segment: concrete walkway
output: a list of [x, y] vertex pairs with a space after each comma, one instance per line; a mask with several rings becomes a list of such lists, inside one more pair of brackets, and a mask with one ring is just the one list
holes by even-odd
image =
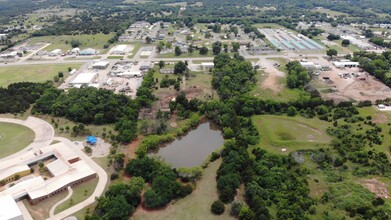
[[22, 201], [18, 201], [17, 204], [23, 216], [24, 220], [33, 220], [33, 219], [25, 206]]
[[0, 159], [0, 161], [5, 161], [23, 154], [28, 151], [31, 150], [36, 150], [42, 147], [48, 146], [52, 141], [54, 137], [55, 131], [54, 133], [54, 128], [47, 122], [41, 119], [35, 117], [30, 116], [26, 120], [22, 120], [10, 118], [0, 118], [0, 122], [19, 124], [20, 125], [25, 126], [31, 129], [35, 133], [35, 137], [33, 142], [25, 148], [22, 150], [14, 154]]
[[49, 214], [50, 217], [54, 216], [55, 209], [61, 204], [68, 200], [73, 194], [73, 191], [71, 187], [70, 186], [66, 189], [68, 189], [68, 195], [63, 199], [59, 201], [51, 207]]
[[70, 208], [48, 218], [50, 220], [56, 220], [63, 219], [82, 209], [95, 202], [97, 197], [101, 196], [105, 189], [108, 180], [108, 176], [105, 170], [97, 164], [87, 155], [81, 150], [79, 146], [76, 145], [68, 139], [60, 137], [55, 137], [54, 140], [60, 141], [66, 144], [75, 150], [74, 152], [78, 154], [80, 158], [88, 164], [92, 169], [96, 171], [99, 179], [98, 183], [92, 195], [88, 198], [82, 202], [73, 206]]

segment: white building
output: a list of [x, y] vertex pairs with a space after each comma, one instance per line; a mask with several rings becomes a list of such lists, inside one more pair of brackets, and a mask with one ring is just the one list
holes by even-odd
[[131, 78], [140, 78], [142, 75], [141, 71], [128, 71], [121, 73], [117, 74], [118, 77]]
[[343, 35], [342, 34], [341, 39], [345, 40], [349, 40], [352, 45], [356, 46], [361, 49], [364, 50], [371, 50], [375, 49], [375, 46], [374, 46], [369, 43], [364, 41], [365, 40], [358, 39], [352, 36], [348, 35]]
[[110, 63], [107, 61], [101, 61], [94, 63], [92, 66], [93, 69], [106, 69], [109, 65]]
[[127, 45], [117, 45], [117, 46], [113, 48], [112, 54], [116, 54], [125, 55], [126, 51]]
[[345, 60], [343, 61], [337, 61], [333, 62], [334, 66], [338, 68], [346, 68], [357, 67], [361, 66], [359, 64], [359, 62], [354, 62]]
[[56, 56], [61, 55], [61, 51], [62, 53], [61, 49], [56, 49], [54, 50], [48, 53], [50, 54], [47, 55], [52, 56]]
[[6, 38], [7, 34], [0, 34], [0, 40], [4, 38]]
[[11, 195], [6, 195], [8, 196], [0, 196], [0, 219], [3, 220], [24, 220], [23, 216], [18, 206], [15, 201]]
[[3, 198], [8, 196], [14, 200], [20, 200], [26, 198], [31, 204], [35, 204], [61, 192], [66, 190], [67, 186], [72, 186], [86, 181], [95, 177], [96, 173], [87, 163], [80, 159], [73, 149], [61, 142], [56, 144], [41, 148], [38, 151], [34, 152], [29, 151], [17, 158], [13, 158], [9, 160], [0, 163], [4, 169], [0, 170], [0, 174], [7, 171], [8, 167], [21, 166], [33, 166], [42, 161], [52, 160], [46, 165], [51, 177], [46, 179], [41, 176], [37, 176], [31, 175], [16, 182], [12, 187], [8, 187], [4, 190], [0, 192], [0, 220], [7, 219], [17, 220], [17, 218], [2, 218], [2, 208], [5, 206], [1, 204]]
[[212, 62], [202, 62], [201, 65], [202, 69], [206, 70], [211, 69], [215, 68], [214, 67], [214, 63]]
[[84, 85], [85, 86], [86, 86], [91, 83], [96, 79], [97, 75], [97, 73], [81, 73], [77, 75], [76, 78], [72, 80], [69, 84], [71, 86], [77, 88], [79, 88]]

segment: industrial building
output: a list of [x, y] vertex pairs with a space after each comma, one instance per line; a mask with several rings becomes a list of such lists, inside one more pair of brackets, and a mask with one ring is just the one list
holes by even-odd
[[57, 56], [61, 55], [62, 52], [61, 49], [56, 49], [50, 52], [49, 53], [48, 55], [51, 56]]
[[110, 63], [107, 61], [101, 61], [94, 63], [92, 66], [93, 69], [102, 69], [100, 70], [106, 69], [109, 65]]
[[369, 43], [362, 40], [361, 40], [349, 35], [343, 35], [342, 34], [341, 39], [348, 40], [352, 45], [356, 46], [361, 49], [364, 50], [371, 50], [375, 49], [375, 46], [374, 46]]
[[95, 80], [97, 76], [97, 73], [81, 73], [77, 75], [75, 79], [74, 79], [68, 84], [71, 86], [76, 88], [80, 88], [82, 86], [87, 86]]
[[306, 50], [324, 50], [325, 48], [321, 45], [313, 40], [301, 34], [296, 34], [281, 29], [263, 29], [261, 30], [260, 30], [266, 37], [271, 44], [278, 49], [283, 50], [305, 51]]
[[359, 64], [359, 62], [354, 62], [347, 60], [340, 60], [342, 61], [337, 61], [333, 62], [334, 66], [338, 68], [348, 68], [357, 67], [361, 66]]
[[112, 51], [112, 55], [113, 54], [125, 55], [126, 53], [126, 51], [127, 45], [118, 45], [114, 47]]
[[79, 53], [79, 55], [83, 55], [81, 56], [86, 55], [84, 56], [91, 55], [96, 55], [97, 53], [97, 51], [95, 49], [91, 48], [86, 48], [88, 49], [81, 50]]
[[2, 54], [0, 54], [0, 58], [10, 59], [15, 58], [18, 56], [18, 52], [16, 51], [11, 51], [13, 52]]
[[212, 62], [204, 62], [200, 64], [202, 65], [201, 66], [203, 70], [207, 70], [215, 68], [214, 67], [214, 63]]
[[[61, 142], [56, 144], [41, 148], [38, 151], [34, 152], [29, 151], [22, 155], [0, 163], [0, 174], [3, 174], [13, 167], [21, 167], [25, 166], [29, 167], [29, 171], [35, 164], [44, 163], [50, 175], [49, 179], [36, 174], [32, 174], [25, 178], [19, 180], [11, 185], [6, 185], [4, 190], [0, 193], [0, 203], [5, 198], [10, 197], [15, 201], [26, 199], [32, 204], [36, 204], [61, 192], [66, 190], [67, 187], [76, 185], [96, 177], [96, 172], [86, 163], [67, 145]], [[0, 220], [1, 219], [2, 212], [0, 211]], [[0, 204], [0, 209], [3, 207]]]
[[15, 201], [11, 195], [6, 195], [8, 196], [0, 196], [0, 219], [3, 220], [24, 220], [23, 216], [18, 206]]

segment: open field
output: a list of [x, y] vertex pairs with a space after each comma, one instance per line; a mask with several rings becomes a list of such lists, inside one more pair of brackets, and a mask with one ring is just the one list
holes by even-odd
[[323, 8], [321, 9], [320, 9], [315, 10], [321, 13], [325, 13], [332, 17], [335, 17], [343, 15], [348, 16], [349, 16], [348, 14], [341, 12], [331, 10], [329, 9]]
[[20, 125], [9, 123], [0, 123], [0, 158], [2, 158], [6, 156], [8, 156], [21, 150], [26, 147], [33, 141], [35, 136], [34, 132], [30, 129], [26, 127]]
[[38, 43], [43, 42], [52, 43], [52, 44], [42, 50], [51, 51], [55, 49], [61, 49], [64, 53], [68, 50], [72, 49], [71, 43], [71, 40], [77, 40], [81, 43], [79, 47], [81, 48], [79, 49], [93, 48], [99, 50], [103, 53], [107, 51], [107, 49], [103, 49], [103, 46], [106, 44], [108, 40], [114, 36], [114, 34], [112, 33], [107, 35], [103, 34], [87, 35], [68, 35], [54, 36], [50, 36], [36, 37], [31, 39], [32, 44], [33, 43]]
[[236, 219], [229, 215], [230, 206], [226, 206], [226, 210], [221, 216], [213, 215], [210, 211], [210, 207], [213, 202], [218, 198], [216, 187], [216, 172], [222, 162], [219, 160], [209, 164], [209, 167], [205, 169], [201, 180], [197, 182], [197, 188], [188, 196], [184, 198], [177, 201], [174, 205], [170, 205], [166, 208], [162, 210], [151, 211], [147, 211], [139, 207], [134, 215], [133, 219], [138, 220], [170, 219], [171, 220], [180, 220], [184, 219], [189, 220], [197, 219], [201, 220], [209, 220], [222, 219], [226, 220], [231, 219]]
[[24, 66], [18, 66], [0, 67], [0, 87], [4, 87], [10, 84], [18, 82], [43, 82], [49, 80], [53, 80], [53, 77], [60, 71], [64, 72], [64, 76], [66, 77], [68, 72], [68, 67], [78, 68], [82, 65], [78, 64], [73, 64], [59, 64], [37, 65], [31, 65], [27, 68]]
[[[332, 139], [326, 134], [326, 130], [330, 123], [322, 121], [318, 119], [309, 119], [298, 116], [296, 117], [279, 116], [267, 115], [253, 117], [255, 125], [261, 135], [261, 142], [255, 146], [258, 147], [264, 148], [270, 152], [277, 153], [288, 153], [292, 151], [303, 149], [311, 149], [327, 145]], [[286, 148], [286, 152], [282, 152], [281, 148]]]
[[99, 178], [98, 177], [73, 187], [73, 193], [71, 197], [63, 203], [56, 207], [54, 214], [55, 213], [56, 214], [69, 208], [83, 201], [89, 197], [93, 193], [98, 182]]

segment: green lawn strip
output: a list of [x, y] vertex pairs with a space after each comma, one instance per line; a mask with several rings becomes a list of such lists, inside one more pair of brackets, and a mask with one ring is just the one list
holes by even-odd
[[107, 35], [101, 33], [93, 35], [92, 34], [72, 35], [48, 36], [39, 37], [35, 37], [31, 39], [31, 43], [42, 43], [40, 42], [53, 43], [43, 50], [50, 51], [56, 49], [60, 49], [64, 52], [72, 49], [71, 42], [72, 40], [76, 40], [80, 42], [79, 48], [81, 49], [92, 48], [96, 49], [103, 53], [108, 51], [102, 47], [106, 44], [108, 44], [107, 41], [114, 36], [114, 33], [107, 34]]
[[23, 149], [33, 142], [35, 135], [35, 133], [29, 128], [21, 125], [10, 123], [6, 123], [0, 122], [0, 158], [2, 158], [13, 154]]
[[56, 214], [69, 208], [85, 200], [89, 197], [91, 196], [94, 191], [99, 180], [99, 178], [97, 177], [93, 179], [80, 184], [73, 187], [73, 193], [71, 197], [58, 206], [57, 206], [55, 210], [55, 214]]
[[68, 63], [66, 64], [53, 64], [21, 66], [14, 66], [0, 67], [0, 87], [4, 87], [10, 84], [18, 82], [44, 82], [48, 80], [53, 80], [53, 77], [57, 75], [59, 71], [63, 72], [66, 78], [68, 71], [68, 67], [75, 68], [79, 68], [82, 64], [76, 64]]

